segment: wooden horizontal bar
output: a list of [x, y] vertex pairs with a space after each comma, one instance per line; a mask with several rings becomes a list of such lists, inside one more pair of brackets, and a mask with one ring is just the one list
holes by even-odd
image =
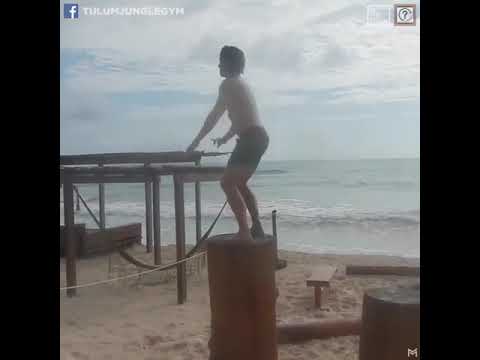
[[420, 276], [420, 268], [412, 266], [368, 266], [350, 265], [346, 265], [346, 275], [387, 275], [410, 276]]
[[169, 170], [176, 174], [186, 174], [190, 173], [195, 174], [199, 174], [212, 173], [210, 174], [222, 173], [226, 170], [224, 166], [210, 166], [178, 165], [162, 165], [163, 170]]
[[90, 175], [94, 174], [103, 175], [103, 174], [110, 175], [138, 174], [143, 175], [143, 174], [162, 175], [169, 175], [173, 174], [172, 170], [165, 168], [160, 165], [155, 166], [153, 165], [146, 166], [116, 166], [100, 167], [96, 166], [70, 167], [61, 167], [60, 170], [61, 173], [68, 173], [74, 176], [77, 174], [86, 175]]
[[277, 337], [278, 344], [291, 344], [314, 339], [325, 339], [333, 337], [350, 336], [356, 336], [360, 335], [362, 322], [360, 318], [350, 319], [322, 320], [311, 322], [303, 323], [283, 324], [277, 325]]
[[188, 162], [194, 162], [202, 157], [202, 152], [196, 151], [192, 152], [176, 151], [170, 152], [152, 152], [130, 153], [114, 153], [92, 154], [70, 155], [60, 155], [60, 165], [72, 165], [105, 164], [120, 164], [135, 163], [139, 164], [150, 163], [165, 163]]
[[210, 173], [212, 174], [223, 173], [226, 167], [220, 166], [203, 166], [175, 165], [147, 165], [143, 166], [106, 166], [102, 167], [94, 166], [70, 166], [72, 167], [64, 166], [60, 167], [60, 173], [68, 173], [73, 175], [78, 174], [88, 175], [93, 174], [109, 174], [113, 175], [134, 174], [171, 175], [176, 174], [186, 174], [190, 173], [197, 174], [203, 174]]
[[[77, 184], [91, 184], [114, 183], [143, 183], [151, 177], [139, 176], [133, 176], [116, 176], [112, 177], [108, 176], [71, 176], [72, 183]], [[64, 176], [60, 176], [60, 183], [63, 184], [64, 180]]]
[[60, 182], [63, 183], [64, 176], [68, 174], [72, 179], [73, 183], [80, 184], [93, 183], [91, 184], [112, 183], [126, 183], [152, 181], [154, 176], [162, 176], [173, 175], [178, 176], [180, 180], [186, 183], [201, 181], [219, 181], [223, 175], [225, 167], [219, 166], [208, 166], [204, 167], [190, 166], [149, 165], [147, 166], [132, 166], [124, 167], [120, 166], [100, 167], [64, 167], [60, 169]]

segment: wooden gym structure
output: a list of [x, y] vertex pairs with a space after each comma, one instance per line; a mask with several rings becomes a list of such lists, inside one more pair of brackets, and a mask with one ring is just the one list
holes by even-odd
[[[364, 295], [362, 318], [315, 321], [309, 323], [277, 325], [275, 304], [278, 294], [275, 284], [275, 270], [280, 269], [275, 235], [257, 238], [252, 242], [231, 240], [233, 234], [221, 234], [207, 238], [207, 244], [211, 319], [210, 360], [277, 360], [277, 345], [287, 343], [338, 336], [360, 335], [359, 360], [402, 359], [419, 348], [419, 288], [370, 289]], [[160, 243], [159, 188], [161, 176], [173, 176], [175, 201], [176, 238], [177, 260], [185, 259], [185, 230], [184, 183], [195, 183], [195, 194], [197, 234], [197, 244], [202, 237], [200, 223], [201, 212], [200, 199], [200, 181], [219, 181], [225, 168], [217, 166], [200, 167], [201, 153], [172, 152], [174, 153], [110, 154], [61, 156], [60, 177], [63, 187], [65, 227], [65, 246], [67, 277], [67, 286], [76, 286], [76, 258], [77, 246], [74, 234], [74, 184], [99, 184], [100, 204], [100, 225], [105, 229], [105, 212], [104, 183], [145, 183], [147, 226], [147, 251], [151, 251], [153, 241], [154, 261], [156, 265], [161, 263]], [[417, 270], [400, 268], [390, 269], [384, 267], [372, 269], [350, 267], [347, 274], [386, 273], [400, 273], [407, 276], [420, 274]], [[186, 274], [185, 263], [177, 264], [177, 296], [179, 305], [186, 300]], [[334, 272], [329, 268], [324, 268], [321, 278], [331, 279]], [[319, 287], [328, 285], [314, 277], [311, 286]], [[194, 165], [165, 165], [165, 163], [182, 163], [193, 161]], [[68, 297], [76, 294], [74, 287], [67, 290]], [[142, 164], [134, 166], [121, 166], [120, 164]]]
[[[224, 153], [185, 152], [142, 153], [123, 153], [72, 155], [61, 155], [60, 160], [60, 183], [63, 188], [64, 214], [64, 227], [67, 288], [67, 296], [74, 296], [76, 292], [77, 279], [76, 272], [76, 263], [78, 246], [75, 234], [74, 199], [75, 184], [99, 184], [99, 220], [96, 220], [101, 230], [106, 230], [105, 223], [105, 183], [145, 183], [146, 240], [147, 252], [154, 251], [154, 265], [161, 265], [160, 210], [160, 188], [161, 178], [165, 176], [172, 176], [174, 185], [175, 213], [176, 251], [177, 261], [185, 258], [185, 223], [184, 184], [189, 183], [195, 183], [196, 235], [197, 243], [201, 238], [201, 195], [200, 182], [205, 181], [219, 181], [225, 168], [221, 166], [200, 166], [201, 157], [223, 155]], [[182, 304], [186, 299], [186, 270], [185, 263], [177, 264], [177, 291], [178, 303]]]

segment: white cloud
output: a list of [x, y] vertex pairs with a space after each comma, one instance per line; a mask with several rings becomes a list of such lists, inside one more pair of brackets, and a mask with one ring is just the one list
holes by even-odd
[[[63, 19], [61, 26], [61, 48], [88, 49], [95, 59], [78, 64], [69, 73], [77, 88], [108, 92], [126, 92], [153, 89], [191, 90], [203, 93], [216, 92], [218, 79], [217, 61], [220, 47], [225, 44], [235, 44], [244, 49], [247, 55], [247, 74], [259, 92], [275, 96], [275, 91], [296, 88], [311, 90], [327, 89], [342, 86], [376, 86], [386, 78], [397, 78], [396, 88], [403, 87], [414, 97], [419, 93], [411, 85], [419, 82], [419, 73], [415, 70], [419, 63], [419, 27], [389, 27], [365, 25], [367, 1], [342, 1], [336, 0], [317, 2], [301, 1], [277, 2], [270, 6], [258, 1], [231, 3], [216, 0], [205, 3], [205, 7], [189, 9], [193, 2], [183, 2], [186, 16], [154, 17], [84, 17], [75, 22]], [[101, 6], [131, 6], [131, 2], [104, 1]], [[80, 6], [98, 6], [98, 2], [84, 1]], [[136, 6], [152, 5], [152, 2], [139, 1]], [[362, 101], [377, 101], [377, 99], [364, 97]], [[100, 71], [102, 66], [107, 66], [107, 71]], [[356, 100], [346, 96], [345, 101]]]
[[[375, 2], [364, 0], [329, 0], [319, 1], [297, 0], [273, 0], [269, 5], [266, 1], [250, 0], [231, 2], [223, 0], [182, 0], [157, 2], [149, 0], [142, 1], [82, 0], [79, 6], [104, 7], [141, 6], [185, 7], [185, 15], [153, 17], [89, 17], [80, 15], [78, 20], [63, 19], [63, 3], [61, 11], [61, 48], [66, 52], [81, 50], [89, 56], [79, 56], [79, 62], [66, 66], [62, 83], [62, 121], [85, 117], [92, 119], [114, 119], [117, 115], [108, 99], [110, 94], [152, 91], [184, 91], [214, 96], [219, 88], [218, 57], [220, 48], [226, 44], [239, 46], [245, 51], [247, 58], [245, 77], [252, 86], [261, 109], [268, 111], [308, 103], [315, 94], [330, 94], [320, 101], [338, 105], [386, 103], [419, 100], [420, 19], [415, 27], [374, 26], [366, 25], [366, 5]], [[140, 122], [152, 122], [157, 110], [166, 118], [190, 119], [207, 114], [204, 105], [192, 105], [174, 109], [138, 107], [135, 114], [122, 114], [122, 120], [132, 116]], [[395, 3], [391, 0], [382, 3]]]

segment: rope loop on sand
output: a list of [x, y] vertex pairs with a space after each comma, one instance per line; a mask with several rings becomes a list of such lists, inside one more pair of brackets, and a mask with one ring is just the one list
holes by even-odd
[[77, 288], [82, 288], [94, 286], [104, 284], [121, 280], [129, 278], [137, 277], [145, 274], [163, 270], [174, 267], [174, 266], [193, 259], [198, 257], [203, 256], [208, 252], [204, 251], [195, 255], [190, 256], [171, 264], [159, 266], [154, 269], [148, 270], [141, 272], [111, 279], [94, 282], [73, 286], [67, 287], [60, 287], [60, 291]]

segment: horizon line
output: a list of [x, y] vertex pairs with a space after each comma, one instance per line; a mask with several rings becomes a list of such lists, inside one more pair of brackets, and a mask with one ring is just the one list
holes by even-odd
[[[373, 157], [369, 158], [340, 158], [334, 159], [336, 158], [326, 159], [264, 159], [261, 161], [268, 161], [272, 162], [279, 161], [354, 161], [375, 160], [420, 160], [420, 157], [390, 157], [378, 158]], [[215, 160], [217, 159], [213, 159], [211, 160]]]

